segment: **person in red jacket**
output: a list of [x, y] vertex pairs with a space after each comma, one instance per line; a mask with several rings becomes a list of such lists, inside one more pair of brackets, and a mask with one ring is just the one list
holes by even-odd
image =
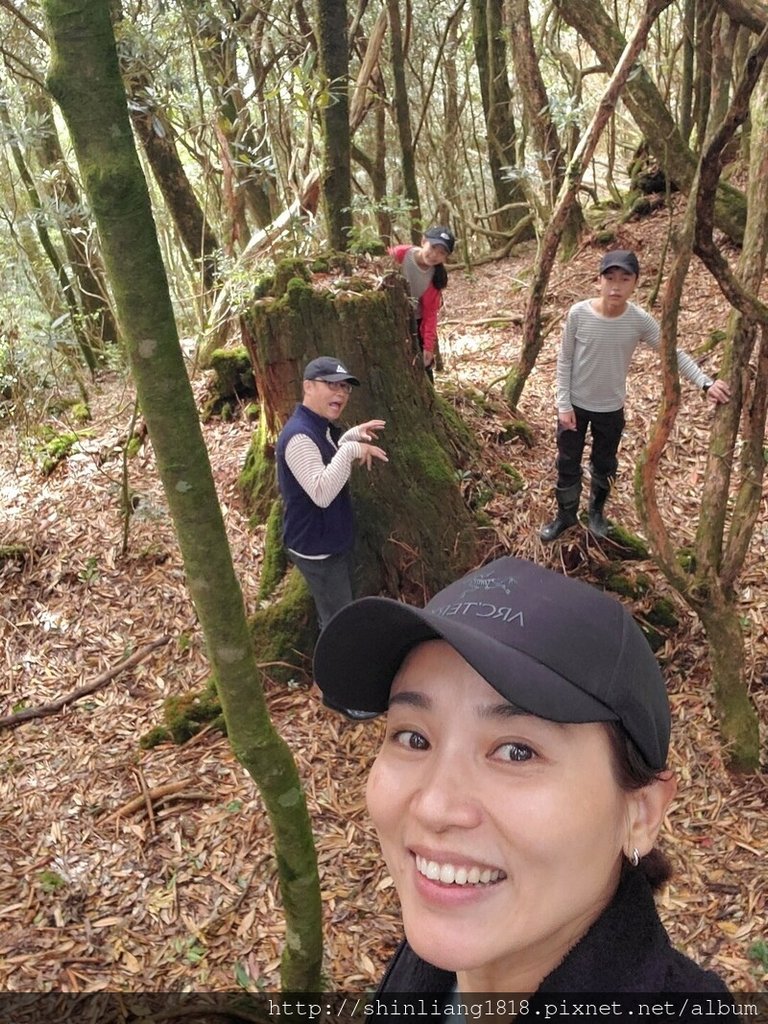
[[406, 279], [413, 306], [413, 332], [423, 356], [425, 369], [432, 380], [437, 340], [437, 318], [442, 299], [441, 292], [447, 283], [447, 273], [444, 265], [447, 258], [453, 251], [455, 244], [454, 234], [446, 226], [432, 226], [425, 232], [420, 246], [408, 245], [399, 245], [388, 248], [389, 255], [399, 264]]

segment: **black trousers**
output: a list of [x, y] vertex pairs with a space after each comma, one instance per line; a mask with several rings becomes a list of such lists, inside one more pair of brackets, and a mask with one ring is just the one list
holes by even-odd
[[591, 431], [592, 444], [590, 458], [590, 466], [593, 477], [606, 488], [616, 476], [618, 464], [617, 453], [625, 423], [624, 408], [610, 412], [596, 412], [574, 407], [576, 418], [576, 430], [566, 430], [558, 420], [557, 435], [557, 488], [566, 488], [579, 483], [582, 475], [581, 464], [588, 431]]

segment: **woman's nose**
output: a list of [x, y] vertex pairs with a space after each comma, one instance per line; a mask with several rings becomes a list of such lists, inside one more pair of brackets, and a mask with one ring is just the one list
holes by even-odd
[[434, 831], [443, 831], [450, 828], [475, 828], [482, 820], [482, 794], [474, 784], [471, 771], [458, 765], [447, 765], [443, 759], [436, 757], [426, 768], [415, 790], [411, 803], [411, 810], [423, 825]]

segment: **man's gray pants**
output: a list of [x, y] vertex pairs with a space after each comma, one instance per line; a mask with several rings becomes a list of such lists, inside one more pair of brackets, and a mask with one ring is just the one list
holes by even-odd
[[289, 552], [289, 557], [305, 578], [313, 598], [321, 632], [336, 612], [353, 600], [351, 572], [351, 551], [319, 559], [312, 559], [304, 557], [293, 552]]

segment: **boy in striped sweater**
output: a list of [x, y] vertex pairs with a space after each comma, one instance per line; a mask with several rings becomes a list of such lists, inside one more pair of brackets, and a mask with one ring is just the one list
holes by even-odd
[[[604, 507], [617, 471], [617, 452], [625, 422], [624, 409], [627, 376], [632, 357], [639, 344], [643, 343], [658, 352], [660, 348], [660, 327], [651, 315], [630, 301], [639, 277], [639, 265], [635, 252], [614, 249], [603, 256], [599, 271], [598, 297], [577, 302], [569, 309], [557, 363], [557, 517], [539, 530], [543, 542], [551, 542], [576, 523], [582, 484], [581, 464], [588, 429], [591, 433], [589, 527], [595, 535], [606, 536], [610, 523], [603, 517]], [[731, 392], [724, 381], [712, 380], [685, 351], [677, 348], [677, 360], [681, 375], [703, 390], [714, 405], [728, 401]]]

